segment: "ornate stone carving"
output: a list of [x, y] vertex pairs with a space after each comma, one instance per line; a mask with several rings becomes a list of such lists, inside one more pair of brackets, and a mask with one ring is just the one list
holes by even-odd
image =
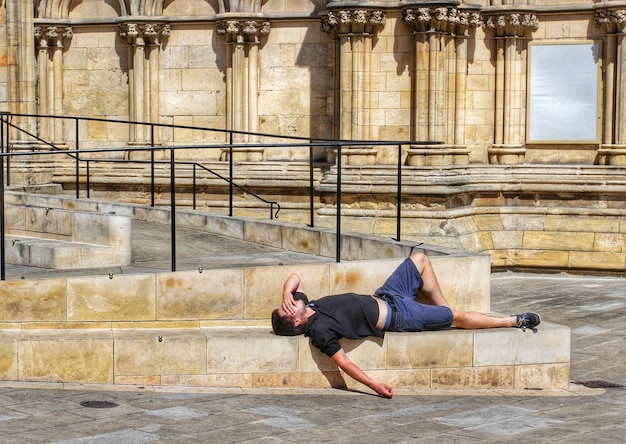
[[535, 31], [539, 28], [538, 20], [535, 14], [531, 13], [511, 13], [507, 14], [490, 15], [486, 17], [484, 27], [495, 30], [496, 36], [503, 37], [524, 37], [528, 31]]
[[384, 26], [386, 22], [386, 13], [381, 10], [375, 10], [359, 9], [357, 10], [342, 10], [329, 12], [327, 16], [322, 18], [322, 31], [327, 32], [335, 31], [338, 35], [371, 35]]
[[37, 47], [63, 47], [63, 40], [70, 40], [73, 36], [73, 28], [68, 26], [62, 27], [51, 25], [53, 26], [34, 26], [34, 35]]
[[617, 9], [615, 10], [609, 10], [597, 11], [595, 15], [595, 21], [596, 25], [601, 26], [605, 26], [607, 33], [621, 33], [625, 32], [626, 28], [626, 9]]
[[241, 41], [251, 43], [258, 43], [260, 35], [269, 34], [271, 27], [270, 21], [259, 22], [255, 20], [222, 20], [217, 22], [217, 33], [226, 36], [227, 41], [231, 42], [236, 41]]
[[122, 38], [126, 39], [128, 44], [136, 44], [139, 39], [143, 39], [144, 44], [153, 45], [157, 45], [161, 43], [161, 39], [169, 36], [171, 28], [169, 24], [165, 23], [149, 23], [145, 24], [131, 23], [122, 23], [119, 27], [119, 33]]
[[478, 11], [472, 11], [462, 10], [452, 7], [424, 7], [415, 9], [410, 8], [403, 10], [403, 18], [404, 22], [413, 27], [414, 33], [436, 32], [447, 33], [457, 35], [462, 35], [466, 33], [468, 29], [478, 27], [482, 25], [482, 19]]

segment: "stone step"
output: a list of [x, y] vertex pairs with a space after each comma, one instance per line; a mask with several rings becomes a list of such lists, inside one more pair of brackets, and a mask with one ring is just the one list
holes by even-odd
[[[7, 381], [71, 382], [103, 384], [165, 385], [258, 388], [365, 388], [340, 371], [304, 337], [280, 337], [271, 333], [271, 327], [260, 322], [243, 327], [207, 324], [192, 328], [32, 329], [0, 331], [0, 379]], [[342, 344], [351, 359], [372, 377], [399, 388], [442, 389], [546, 389], [567, 388], [569, 384], [570, 338], [569, 328], [544, 322], [536, 333], [512, 328], [477, 330], [452, 329], [434, 332], [410, 333], [387, 333], [385, 339], [342, 340]]]

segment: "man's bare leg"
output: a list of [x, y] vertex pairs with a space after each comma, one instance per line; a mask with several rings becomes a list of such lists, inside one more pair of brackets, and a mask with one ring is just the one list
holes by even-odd
[[451, 326], [466, 329], [478, 329], [485, 328], [508, 327], [515, 327], [517, 324], [517, 316], [499, 317], [495, 317], [485, 314], [477, 312], [468, 312], [458, 311], [453, 309], [453, 322]]
[[474, 329], [504, 327], [534, 328], [540, 323], [541, 319], [537, 314], [529, 313], [504, 317], [494, 317], [487, 314], [476, 312], [465, 312], [452, 309], [443, 295], [430, 261], [426, 255], [422, 253], [416, 253], [410, 256], [415, 264], [423, 279], [424, 283], [418, 295], [419, 301], [425, 304], [443, 306], [449, 307], [452, 311], [453, 315], [453, 321], [452, 326], [467, 329]]
[[445, 306], [450, 307], [450, 305], [443, 295], [430, 261], [426, 255], [422, 253], [416, 253], [410, 256], [411, 260], [413, 261], [421, 275], [424, 283], [419, 293], [420, 298], [420, 302], [429, 305]]

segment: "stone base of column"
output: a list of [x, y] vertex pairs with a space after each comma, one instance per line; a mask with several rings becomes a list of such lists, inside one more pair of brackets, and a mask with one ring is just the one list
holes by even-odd
[[626, 166], [626, 144], [601, 144], [597, 151], [598, 155], [598, 164], [603, 165]]
[[[351, 165], [355, 166], [370, 165], [376, 165], [376, 159], [377, 149], [370, 147], [356, 147], [352, 146], [342, 148], [341, 152], [342, 156], [342, 165]], [[328, 161], [331, 163], [336, 163], [338, 151], [336, 148], [331, 148], [327, 150], [328, 156]]]
[[516, 165], [523, 164], [525, 156], [526, 150], [524, 146], [520, 144], [495, 144], [488, 149], [489, 163], [497, 165]]
[[49, 146], [49, 144], [37, 141], [12, 141], [9, 143], [11, 152], [20, 151], [51, 151], [54, 149], [63, 150], [74, 149], [71, 147], [65, 141], [51, 142]]
[[[233, 148], [232, 150], [233, 162], [259, 162], [264, 160], [265, 149], [261, 147], [252, 147], [250, 148]], [[228, 148], [222, 148], [221, 152], [220, 160], [225, 161], [230, 160], [230, 156], [231, 150]]]
[[410, 166], [435, 166], [458, 165], [465, 165], [469, 164], [469, 150], [464, 146], [441, 144], [443, 145], [411, 145], [407, 152], [406, 164]]
[[[144, 150], [130, 150], [126, 152], [126, 156], [128, 160], [151, 160], [151, 152]], [[154, 150], [154, 160], [163, 160], [169, 158], [169, 156], [166, 156], [164, 149]], [[111, 153], [113, 158], [115, 155], [115, 153]]]

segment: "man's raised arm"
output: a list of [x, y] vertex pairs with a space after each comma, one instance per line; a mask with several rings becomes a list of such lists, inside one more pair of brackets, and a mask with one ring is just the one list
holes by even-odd
[[376, 382], [368, 376], [355, 364], [350, 360], [343, 349], [341, 349], [331, 357], [331, 360], [340, 368], [351, 377], [357, 381], [369, 387], [378, 393], [381, 397], [390, 398], [393, 396], [393, 388], [383, 383]]
[[284, 311], [288, 314], [291, 315], [295, 313], [296, 305], [293, 295], [296, 292], [304, 292], [299, 275], [293, 273], [285, 280], [283, 287], [283, 300], [281, 306]]

